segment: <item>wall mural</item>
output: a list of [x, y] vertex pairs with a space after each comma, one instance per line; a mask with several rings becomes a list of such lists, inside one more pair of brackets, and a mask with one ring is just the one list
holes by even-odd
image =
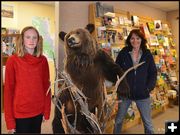
[[53, 37], [50, 33], [50, 25], [49, 20], [48, 18], [40, 17], [33, 17], [32, 20], [32, 25], [38, 30], [40, 34], [43, 38], [43, 52], [46, 57], [47, 55], [48, 60], [53, 60], [54, 50], [54, 35]]

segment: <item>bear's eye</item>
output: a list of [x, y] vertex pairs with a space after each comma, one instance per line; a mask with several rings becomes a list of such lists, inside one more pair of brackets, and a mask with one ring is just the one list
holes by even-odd
[[81, 33], [77, 31], [76, 34], [80, 35], [79, 34]]

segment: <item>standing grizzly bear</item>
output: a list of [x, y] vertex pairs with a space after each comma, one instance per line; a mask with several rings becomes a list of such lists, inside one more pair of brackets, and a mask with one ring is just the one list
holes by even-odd
[[[59, 36], [64, 42], [66, 54], [65, 61], [65, 68], [66, 72], [70, 75], [72, 81], [77, 87], [77, 88], [81, 90], [87, 98], [88, 105], [90, 112], [94, 113], [96, 107], [98, 112], [101, 112], [102, 106], [104, 99], [103, 90], [104, 92], [104, 85], [105, 79], [115, 84], [117, 80], [117, 74], [120, 78], [124, 73], [118, 65], [114, 63], [113, 59], [105, 52], [101, 49], [99, 49], [94, 39], [91, 34], [94, 29], [94, 24], [88, 24], [85, 29], [81, 28], [73, 30], [67, 34], [64, 32], [60, 32]], [[53, 133], [64, 133], [64, 131], [60, 120], [62, 115], [56, 106], [55, 113], [53, 123]], [[86, 133], [91, 133], [90, 131], [91, 127], [88, 124], [85, 118], [79, 112], [78, 117], [76, 130]], [[68, 108], [66, 101], [71, 100], [68, 91], [66, 94], [62, 94], [59, 98], [65, 105], [65, 110], [66, 114], [73, 114], [72, 108]], [[122, 93], [127, 94], [129, 90], [128, 84], [124, 78], [120, 85]], [[68, 117], [69, 121], [73, 123], [74, 115], [70, 115], [72, 116]], [[100, 116], [100, 114], [97, 115]]]

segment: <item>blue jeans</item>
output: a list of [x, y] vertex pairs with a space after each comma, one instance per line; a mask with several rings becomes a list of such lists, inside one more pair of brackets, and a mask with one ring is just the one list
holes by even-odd
[[[153, 134], [154, 132], [154, 131], [151, 118], [151, 103], [150, 98], [145, 98], [147, 99], [139, 100], [133, 100], [136, 104], [137, 107], [139, 111], [143, 122], [144, 128], [144, 132], [147, 134]], [[128, 99], [121, 98], [122, 102], [119, 102], [118, 105], [118, 111], [116, 116], [114, 129], [113, 133], [116, 134], [122, 133], [121, 132], [123, 121], [124, 119], [126, 114], [129, 107], [132, 102], [132, 100]]]

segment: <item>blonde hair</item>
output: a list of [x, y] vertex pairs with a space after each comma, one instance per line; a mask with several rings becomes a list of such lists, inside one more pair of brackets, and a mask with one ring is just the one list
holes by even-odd
[[32, 26], [28, 26], [26, 27], [22, 30], [20, 35], [18, 39], [17, 40], [16, 48], [16, 52], [19, 57], [23, 57], [24, 56], [26, 52], [25, 47], [23, 42], [24, 40], [24, 33], [28, 30], [32, 29], [35, 30], [38, 36], [38, 42], [36, 47], [35, 48], [33, 55], [37, 57], [40, 57], [38, 56], [42, 55], [43, 46], [42, 44], [42, 40], [43, 40], [41, 35], [40, 37], [38, 30]]

